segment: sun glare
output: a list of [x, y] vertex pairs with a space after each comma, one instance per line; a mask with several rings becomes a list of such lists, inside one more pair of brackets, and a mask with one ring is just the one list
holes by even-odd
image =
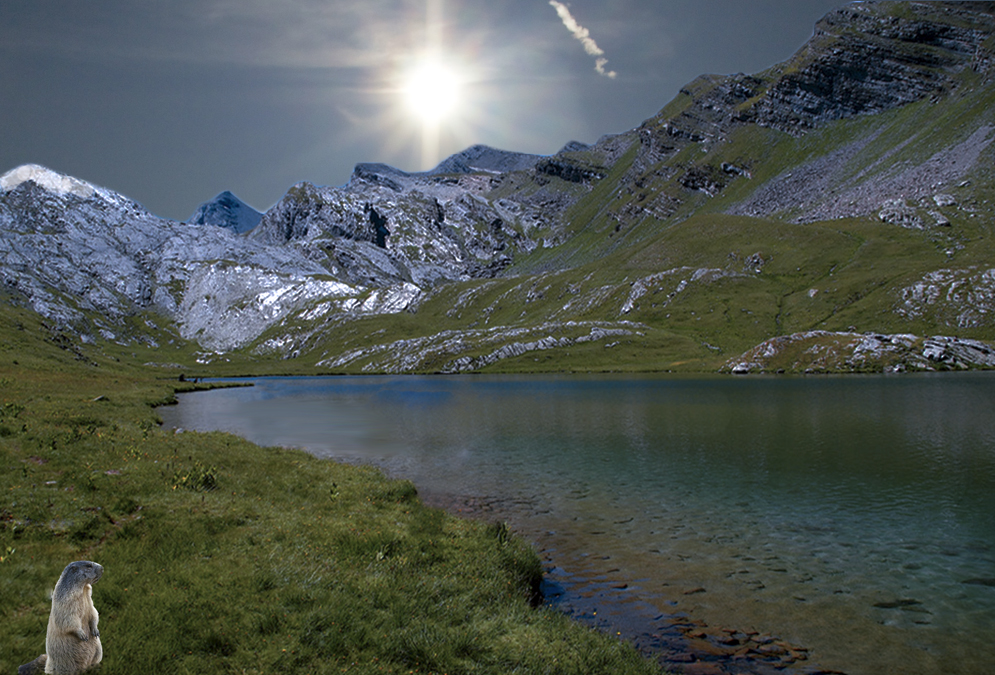
[[[444, 12], [444, 0], [413, 0], [410, 4], [413, 9], [424, 1], [425, 19], [423, 27], [416, 21], [409, 21], [409, 33], [401, 37], [383, 61], [384, 68], [374, 73], [375, 83], [371, 89], [379, 98], [379, 113], [367, 118], [356, 117], [355, 123], [380, 139], [386, 156], [395, 157], [408, 156], [402, 162], [406, 170], [429, 171], [448, 155], [481, 140], [481, 129], [501, 128], [505, 123], [500, 102], [495, 99], [494, 76], [505, 70], [497, 65], [475, 40], [463, 40], [464, 32], [453, 30], [457, 18]], [[458, 39], [446, 40], [447, 27]]]
[[408, 73], [404, 88], [404, 93], [408, 109], [423, 122], [437, 124], [444, 121], [453, 114], [458, 105], [459, 91], [459, 82], [453, 70], [439, 61], [424, 61]]

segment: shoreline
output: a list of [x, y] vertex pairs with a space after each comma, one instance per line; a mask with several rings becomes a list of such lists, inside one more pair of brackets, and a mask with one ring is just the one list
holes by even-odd
[[[312, 454], [344, 463], [376, 466], [393, 478], [417, 480], [424, 503], [457, 515], [482, 520], [507, 520], [518, 536], [532, 545], [544, 563], [548, 604], [585, 625], [619, 637], [676, 673], [706, 670], [719, 673], [755, 672], [773, 662], [784, 661], [776, 672], [866, 672], [914, 672], [936, 672], [935, 665], [955, 656], [954, 647], [974, 644], [976, 639], [949, 633], [949, 625], [931, 621], [929, 615], [944, 608], [937, 598], [856, 579], [816, 577], [815, 584], [805, 565], [797, 567], [800, 576], [785, 575], [787, 564], [765, 562], [756, 547], [772, 545], [758, 534], [765, 528], [737, 526], [762, 524], [761, 512], [739, 509], [747, 503], [726, 504], [738, 517], [716, 521], [722, 528], [711, 533], [730, 544], [741, 538], [754, 558], [736, 554], [740, 547], [716, 554], [702, 549], [712, 542], [672, 508], [636, 507], [620, 494], [604, 504], [591, 498], [590, 478], [566, 480], [554, 456], [544, 457], [525, 483], [514, 483], [523, 459], [516, 454], [506, 471], [482, 482], [464, 476], [475, 456], [473, 448], [449, 463], [438, 463], [431, 443], [410, 457], [390, 444], [377, 456], [347, 451], [359, 438], [346, 434], [343, 456], [327, 447]], [[817, 551], [831, 552], [842, 570], [853, 538], [834, 539]], [[639, 543], [619, 549], [603, 539], [614, 525], [620, 525], [619, 542], [634, 536]], [[932, 550], [924, 545], [899, 549], [901, 560], [927, 558]], [[980, 556], [964, 550], [964, 562], [976, 565], [963, 578], [981, 578], [986, 570], [976, 569]], [[415, 426], [419, 439], [438, 428]], [[576, 488], [559, 499], [552, 497], [564, 485]], [[575, 503], [589, 505], [559, 514], [560, 507]], [[835, 521], [817, 521], [825, 526], [815, 532], [829, 532]], [[672, 499], [688, 497], [679, 488]], [[978, 657], [990, 649], [979, 644]], [[613, 559], [595, 555], [607, 550]], [[741, 594], [742, 587], [758, 593]], [[874, 558], [879, 568], [885, 558]], [[801, 532], [789, 526], [787, 534]]]
[[[590, 565], [577, 564], [577, 560], [564, 560], [555, 547], [543, 543], [541, 533], [515, 533], [536, 547], [544, 568], [542, 591], [544, 604], [585, 625], [623, 640], [670, 672], [691, 675], [758, 675], [831, 673], [835, 675], [845, 675], [843, 671], [824, 669], [809, 661], [809, 649], [757, 631], [726, 626], [714, 626], [684, 611], [669, 613], [659, 607], [668, 603], [661, 597], [645, 591], [638, 580], [629, 579], [618, 569], [611, 565], [609, 556], [587, 555]], [[441, 509], [458, 517], [487, 521], [502, 513], [499, 500], [492, 501], [471, 496], [429, 493], [418, 495], [427, 506]]]

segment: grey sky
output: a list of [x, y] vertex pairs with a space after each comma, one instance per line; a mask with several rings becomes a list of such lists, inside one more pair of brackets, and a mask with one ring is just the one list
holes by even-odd
[[[0, 0], [0, 173], [30, 161], [121, 192], [162, 216], [185, 219], [203, 202], [226, 188], [263, 211], [299, 180], [334, 186], [346, 182], [356, 162], [385, 162], [406, 170], [423, 170], [421, 128], [403, 106], [400, 90], [405, 66], [424, 49], [427, 35], [435, 36], [439, 53], [463, 74], [458, 113], [440, 124], [438, 160], [477, 142], [516, 151], [550, 154], [571, 140], [589, 141], [634, 127], [664, 106], [683, 85], [701, 73], [755, 72], [787, 58], [811, 36], [814, 22], [841, 2], [834, 0], [574, 0], [565, 4], [576, 23], [590, 33], [614, 78], [598, 74], [595, 57], [546, 0], [174, 0], [167, 2], [128, 0]], [[433, 3], [442, 23], [426, 32], [426, 3]]]

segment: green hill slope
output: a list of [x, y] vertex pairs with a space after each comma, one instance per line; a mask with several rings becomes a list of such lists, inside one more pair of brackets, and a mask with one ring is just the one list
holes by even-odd
[[[499, 277], [439, 287], [408, 314], [283, 325], [257, 343], [257, 355], [266, 355], [266, 345], [293, 343], [304, 364], [334, 371], [593, 370], [712, 370], [772, 337], [811, 332], [940, 335], [995, 341], [995, 174], [995, 90], [991, 60], [993, 16], [961, 5], [956, 12], [941, 3], [869, 3], [855, 19], [844, 9], [821, 22], [815, 38], [790, 61], [755, 76], [703, 77], [688, 85], [670, 105], [635, 130], [557, 157], [558, 162], [589, 178], [586, 191], [564, 178], [519, 172], [506, 177], [492, 192], [493, 198], [512, 198], [536, 187], [575, 195], [562, 214], [561, 242], [519, 255]], [[902, 363], [911, 367], [986, 367], [990, 360], [924, 359], [912, 352], [897, 360], [793, 360], [790, 369], [881, 369]], [[897, 63], [891, 70], [855, 76], [843, 67], [885, 52]], [[783, 92], [806, 87], [827, 92], [824, 103], [792, 104]]]

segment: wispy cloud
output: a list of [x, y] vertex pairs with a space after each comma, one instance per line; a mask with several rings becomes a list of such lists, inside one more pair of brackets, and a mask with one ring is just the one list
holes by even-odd
[[614, 79], [618, 74], [614, 71], [605, 70], [608, 59], [604, 56], [604, 52], [590, 35], [589, 30], [578, 23], [572, 15], [567, 5], [556, 0], [549, 0], [549, 4], [554, 7], [564, 25], [583, 46], [587, 54], [595, 57], [595, 68], [598, 73], [607, 77]]

